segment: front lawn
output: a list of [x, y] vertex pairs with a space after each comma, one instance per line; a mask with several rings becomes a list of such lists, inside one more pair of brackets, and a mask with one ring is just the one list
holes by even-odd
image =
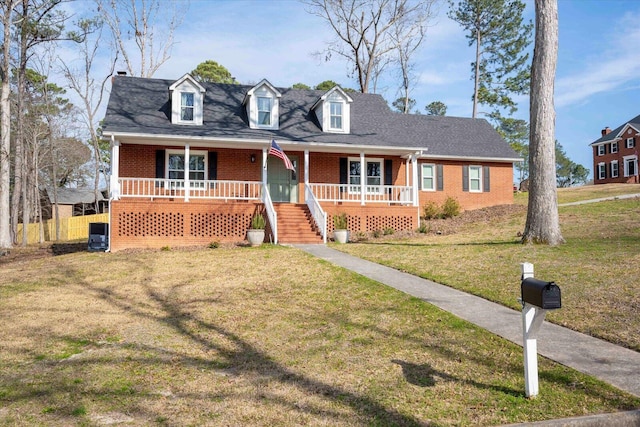
[[[124, 252], [112, 254], [83, 252], [54, 256], [17, 257], [1, 264], [0, 295], [0, 425], [103, 425], [120, 422], [135, 425], [325, 425], [335, 426], [404, 425], [495, 425], [640, 408], [640, 400], [549, 360], [540, 359], [540, 396], [534, 400], [525, 399], [521, 348], [419, 300], [336, 267], [291, 248], [266, 246], [261, 248], [241, 248]], [[379, 245], [344, 245], [352, 249]], [[459, 251], [452, 245], [447, 252]]]
[[[567, 243], [554, 247], [539, 245], [521, 245], [518, 233], [523, 231], [526, 219], [526, 210], [508, 210], [499, 216], [492, 215], [478, 216], [478, 220], [460, 222], [453, 234], [439, 235], [434, 233], [402, 239], [372, 239], [363, 243], [333, 246], [337, 249], [475, 294], [515, 309], [519, 309], [521, 262], [534, 263], [535, 276], [543, 280], [554, 281], [560, 286], [562, 293], [562, 309], [550, 312], [547, 319], [567, 327], [640, 351], [640, 243], [640, 199], [635, 198], [563, 207], [559, 208], [562, 233]], [[562, 193], [565, 199], [581, 199], [582, 190], [566, 191]], [[451, 230], [444, 221], [443, 229]]]

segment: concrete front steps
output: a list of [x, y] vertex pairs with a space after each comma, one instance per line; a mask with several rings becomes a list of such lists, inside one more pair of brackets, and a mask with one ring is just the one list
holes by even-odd
[[320, 233], [317, 229], [308, 208], [305, 204], [281, 203], [274, 203], [274, 208], [277, 214], [278, 222], [278, 242], [283, 244], [294, 243], [323, 243], [322, 238]]

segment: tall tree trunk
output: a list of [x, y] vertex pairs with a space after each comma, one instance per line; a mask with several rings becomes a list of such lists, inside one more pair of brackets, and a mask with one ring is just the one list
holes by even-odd
[[556, 245], [564, 242], [560, 229], [557, 201], [555, 147], [555, 136], [554, 82], [556, 69], [558, 46], [558, 19], [557, 0], [535, 0], [536, 17], [535, 46], [531, 74], [529, 166], [530, 170], [529, 197], [527, 219], [523, 239], [523, 243], [539, 243]]
[[10, 121], [11, 117], [10, 106], [10, 86], [9, 81], [10, 77], [11, 55], [10, 51], [11, 45], [11, 21], [16, 3], [12, 0], [7, 0], [2, 3], [2, 18], [3, 32], [2, 61], [0, 69], [0, 77], [2, 80], [0, 96], [0, 250], [12, 247], [10, 215], [10, 140], [11, 126]]
[[478, 93], [479, 92], [480, 72], [481, 46], [482, 40], [480, 31], [476, 29], [476, 54], [474, 84], [473, 107], [472, 114], [472, 118], [477, 118]]

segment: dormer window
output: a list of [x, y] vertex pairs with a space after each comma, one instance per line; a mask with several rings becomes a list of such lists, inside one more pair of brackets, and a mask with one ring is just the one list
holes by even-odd
[[330, 104], [330, 128], [334, 130], [343, 130], [343, 103], [339, 102], [331, 101]]
[[310, 109], [315, 113], [323, 132], [334, 133], [350, 133], [350, 104], [354, 101], [340, 87], [336, 86], [324, 94]]
[[180, 121], [186, 121], [193, 122], [194, 118], [194, 110], [195, 106], [194, 102], [195, 98], [195, 94], [188, 92], [181, 92], [181, 108]]
[[258, 113], [258, 126], [271, 126], [272, 120], [271, 122], [272, 106], [272, 99], [268, 97], [257, 97]]
[[248, 91], [243, 102], [244, 107], [245, 106], [250, 129], [268, 129], [277, 130], [279, 127], [279, 99], [281, 96], [280, 92], [265, 79]]
[[192, 77], [187, 74], [175, 82], [169, 87], [169, 91], [171, 100], [171, 121], [173, 124], [196, 125], [203, 125], [203, 106], [205, 89]]

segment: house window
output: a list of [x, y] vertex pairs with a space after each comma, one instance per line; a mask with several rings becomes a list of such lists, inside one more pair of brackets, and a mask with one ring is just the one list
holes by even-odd
[[343, 110], [342, 106], [344, 105], [340, 102], [330, 102], [330, 129], [342, 129], [343, 127], [342, 122]]
[[598, 166], [598, 179], [602, 180], [606, 178], [606, 167], [605, 163], [599, 163]]
[[431, 164], [422, 164], [422, 191], [435, 191], [435, 165]]
[[602, 156], [605, 155], [606, 151], [605, 145], [599, 145], [598, 148], [598, 156]]
[[611, 153], [617, 153], [618, 151], [618, 142], [612, 142], [611, 145]]
[[624, 157], [624, 176], [627, 177], [639, 175], [638, 174], [637, 156], [627, 156], [629, 157]]
[[195, 97], [195, 94], [190, 92], [181, 92], [181, 100], [180, 121], [188, 121], [192, 122], [194, 119]]
[[618, 161], [616, 160], [614, 161], [612, 161], [610, 167], [611, 177], [614, 178], [618, 177], [619, 175], [619, 170]]
[[626, 141], [626, 148], [632, 148], [636, 145], [635, 144], [634, 138], [627, 138]]
[[[366, 193], [377, 193], [381, 191], [382, 179], [383, 174], [382, 159], [369, 159], [365, 161], [366, 173]], [[349, 192], [360, 192], [361, 176], [361, 165], [359, 159], [349, 159]]]
[[268, 97], [257, 97], [258, 111], [258, 126], [271, 126], [272, 99]]
[[[206, 179], [206, 153], [202, 151], [191, 151], [189, 157], [189, 178], [191, 187], [203, 187]], [[172, 151], [167, 151], [167, 177], [172, 180], [185, 180], [185, 157], [184, 152]], [[184, 188], [184, 182], [179, 182], [174, 184], [174, 187]]]
[[469, 190], [472, 192], [482, 192], [482, 166], [469, 166]]

